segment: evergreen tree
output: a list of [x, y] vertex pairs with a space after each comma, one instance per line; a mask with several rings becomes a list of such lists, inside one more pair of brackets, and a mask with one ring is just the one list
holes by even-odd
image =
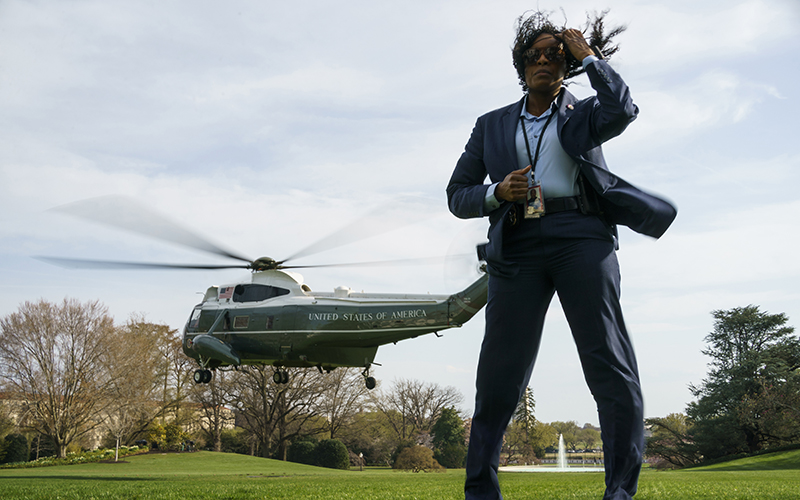
[[753, 452], [773, 445], [786, 444], [800, 439], [800, 423], [797, 418], [797, 409], [774, 395], [784, 392], [792, 394], [797, 392], [797, 372], [800, 365], [800, 343], [791, 326], [786, 326], [788, 319], [784, 314], [770, 314], [760, 311], [757, 306], [750, 305], [729, 310], [717, 310], [712, 313], [715, 319], [714, 329], [705, 339], [709, 346], [701, 352], [713, 358], [708, 376], [699, 386], [690, 387], [697, 400], [688, 405], [687, 414], [693, 421], [692, 436], [700, 454], [706, 458], [713, 458], [741, 452]]
[[443, 409], [440, 416], [432, 428], [433, 438], [432, 442], [434, 449], [434, 458], [443, 466], [449, 468], [456, 468], [463, 467], [466, 459], [465, 429], [462, 421], [456, 409], [452, 407]]
[[527, 386], [521, 400], [520, 400], [513, 416], [513, 420], [522, 426], [526, 433], [530, 432], [535, 426], [537, 422], [534, 414], [536, 405], [532, 390]]
[[28, 461], [29, 455], [29, 448], [27, 440], [22, 434], [9, 434], [4, 439], [2, 443], [3, 456], [0, 459], [0, 463], [15, 463]]

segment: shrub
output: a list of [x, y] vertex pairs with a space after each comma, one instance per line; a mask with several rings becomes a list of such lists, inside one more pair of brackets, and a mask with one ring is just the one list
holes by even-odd
[[[13, 468], [29, 468], [58, 465], [67, 465], [88, 463], [106, 460], [113, 459], [114, 455], [114, 450], [102, 449], [92, 451], [69, 453], [67, 457], [59, 459], [54, 456], [42, 457], [36, 460], [12, 464], [3, 464], [0, 468], [4, 469]], [[130, 449], [124, 451], [120, 450], [120, 457], [149, 451], [147, 447], [141, 447], [136, 450]]]
[[409, 470], [416, 472], [433, 470], [434, 471], [443, 469], [442, 467], [433, 457], [433, 451], [425, 446], [413, 446], [415, 447], [406, 448], [401, 451], [393, 467], [394, 469]]
[[392, 453], [391, 458], [391, 464], [395, 464], [403, 451], [408, 448], [412, 448], [418, 445], [414, 441], [410, 440], [404, 440], [399, 443], [396, 447]]
[[326, 439], [318, 443], [314, 449], [314, 453], [316, 457], [315, 465], [323, 467], [348, 470], [350, 465], [349, 453], [345, 445], [337, 439]]
[[449, 468], [461, 468], [465, 466], [467, 451], [466, 445], [461, 444], [446, 444], [434, 453], [434, 458], [443, 466]]
[[221, 432], [220, 439], [221, 437], [222, 452], [244, 454], [246, 455], [250, 453], [250, 446], [248, 442], [248, 434], [244, 429], [238, 428], [234, 429], [226, 429]]
[[307, 440], [293, 442], [287, 450], [287, 459], [292, 462], [311, 465], [315, 465], [316, 463], [315, 451], [317, 444], [316, 442]]
[[189, 441], [189, 435], [181, 430], [179, 425], [174, 422], [171, 422], [164, 425], [156, 423], [149, 430], [148, 434], [150, 441], [154, 443], [154, 448], [164, 451], [175, 451], [182, 450], [182, 443]]

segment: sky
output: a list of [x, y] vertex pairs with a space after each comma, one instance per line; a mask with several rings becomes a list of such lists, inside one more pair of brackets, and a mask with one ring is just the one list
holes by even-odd
[[[0, 316], [14, 313], [24, 301], [100, 300], [119, 324], [135, 313], [180, 330], [207, 286], [248, 281], [248, 271], [150, 271], [63, 269], [35, 260], [33, 256], [220, 264], [224, 259], [65, 215], [51, 208], [100, 196], [124, 196], [221, 245], [246, 256], [284, 258], [341, 228], [367, 217], [367, 239], [297, 260], [297, 265], [450, 256], [434, 263], [376, 268], [308, 269], [301, 273], [312, 290], [331, 291], [339, 285], [366, 292], [451, 293], [464, 288], [475, 275], [475, 262], [459, 257], [485, 238], [486, 220], [458, 220], [447, 211], [445, 187], [478, 116], [522, 97], [510, 55], [515, 19], [528, 9], [552, 10], [554, 19], [579, 28], [589, 11], [609, 8], [608, 23], [629, 25], [610, 64], [626, 79], [641, 114], [625, 133], [603, 146], [609, 168], [629, 182], [674, 201], [680, 213], [669, 231], [657, 241], [620, 227], [623, 310], [638, 357], [647, 417], [683, 411], [692, 398], [688, 385], [701, 383], [708, 369], [703, 340], [713, 327], [711, 312], [754, 304], [771, 313], [787, 313], [790, 325], [800, 326], [800, 269], [795, 248], [800, 241], [800, 154], [797, 147], [799, 66], [795, 64], [800, 8], [795, 0], [564, 1], [559, 3], [509, 1], [301, 2], [249, 1], [0, 1]], [[379, 348], [374, 374], [385, 387], [401, 377], [456, 387], [465, 397], [462, 411], [472, 413], [475, 371], [484, 324], [482, 312], [463, 327]], [[554, 299], [548, 314], [542, 345], [532, 379], [537, 419], [599, 423], [560, 304]], [[569, 90], [581, 98], [593, 95], [587, 79], [579, 76]], [[396, 201], [410, 197], [417, 201], [407, 206]]]

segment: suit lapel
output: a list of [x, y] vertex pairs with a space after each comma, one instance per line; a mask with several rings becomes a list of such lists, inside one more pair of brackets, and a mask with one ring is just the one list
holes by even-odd
[[579, 101], [568, 91], [564, 89], [559, 97], [558, 114], [558, 136], [563, 148], [578, 164], [581, 171], [598, 192], [604, 193], [608, 187], [615, 184], [615, 176], [606, 169], [596, 164], [583, 154], [576, 156], [572, 147], [568, 144], [565, 145], [565, 140], [562, 134], [563, 128], [572, 115], [575, 105]]
[[[562, 136], [562, 130], [565, 124], [569, 119], [574, 108], [574, 103], [578, 101], [570, 92], [563, 88], [561, 94], [557, 99], [559, 103], [558, 106], [558, 114], [557, 129], [559, 140]], [[562, 142], [562, 148], [563, 146], [563, 140]]]
[[521, 168], [518, 164], [518, 158], [516, 148], [516, 131], [524, 100], [524, 96], [518, 103], [508, 108], [507, 112], [502, 118], [501, 125], [502, 127], [501, 134], [506, 147], [506, 152], [510, 158], [510, 164], [517, 166], [512, 170], [517, 170]]

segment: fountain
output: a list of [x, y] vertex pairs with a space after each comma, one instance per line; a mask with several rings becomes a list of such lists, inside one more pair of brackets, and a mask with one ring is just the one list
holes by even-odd
[[559, 434], [558, 450], [557, 461], [557, 468], [563, 470], [569, 467], [567, 462], [563, 434]]
[[555, 468], [544, 465], [524, 466], [509, 466], [499, 467], [498, 470], [502, 472], [604, 472], [604, 467], [573, 467], [569, 466], [567, 460], [563, 435], [559, 434], [557, 459]]

